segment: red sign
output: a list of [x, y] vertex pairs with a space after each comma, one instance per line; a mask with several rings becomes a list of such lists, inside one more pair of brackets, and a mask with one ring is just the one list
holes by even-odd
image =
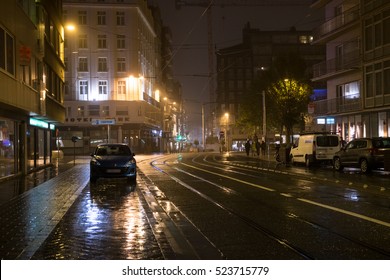
[[23, 45], [24, 46], [21, 46], [19, 50], [20, 60], [20, 65], [29, 65], [31, 60], [31, 48], [28, 47]]

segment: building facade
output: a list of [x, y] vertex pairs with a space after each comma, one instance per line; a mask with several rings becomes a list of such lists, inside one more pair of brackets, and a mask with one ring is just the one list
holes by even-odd
[[62, 1], [40, 0], [4, 0], [0, 14], [0, 178], [21, 174], [25, 174], [50, 165], [52, 160], [52, 151], [55, 145], [56, 126], [65, 119], [65, 112], [63, 104], [64, 72], [64, 30], [61, 19]]
[[[157, 8], [149, 7], [146, 0], [100, 1], [92, 0], [86, 1], [64, 0], [64, 25], [73, 29], [66, 32], [66, 44], [65, 48], [66, 70], [65, 98], [66, 114], [65, 122], [60, 131], [62, 148], [67, 153], [75, 148], [77, 153], [88, 154], [98, 143], [111, 142], [128, 143], [135, 152], [156, 152], [164, 150], [163, 132], [164, 128], [163, 118], [164, 114], [163, 99], [172, 90], [168, 87], [162, 71], [164, 67], [162, 57], [162, 50], [167, 42], [162, 35], [165, 30]], [[76, 136], [83, 140], [72, 143], [71, 137]]]
[[[269, 70], [277, 56], [293, 53], [299, 55], [305, 62], [307, 66], [307, 71], [306, 76], [311, 77], [312, 73], [312, 66], [325, 58], [325, 50], [323, 46], [317, 45], [312, 45], [312, 31], [298, 31], [294, 28], [284, 31], [262, 31], [258, 29], [251, 28], [249, 23], [243, 28], [243, 41], [241, 44], [218, 50], [217, 55], [217, 107], [216, 114], [221, 134], [226, 135], [228, 142], [228, 147], [234, 150], [238, 149], [243, 149], [245, 141], [248, 137], [253, 137], [254, 134], [265, 137], [267, 141], [275, 141], [275, 132], [265, 126], [267, 125], [260, 126], [250, 133], [241, 131], [234, 124], [240, 113], [243, 98], [254, 91], [254, 81], [261, 79], [263, 70]], [[258, 89], [259, 103], [259, 111], [266, 111], [265, 107], [267, 95], [263, 96], [260, 88]], [[312, 86], [325, 87], [320, 83]], [[266, 113], [272, 118], [272, 112]]]
[[313, 103], [313, 114], [318, 124], [328, 131], [339, 133], [347, 141], [360, 137], [389, 136], [390, 102], [390, 2], [382, 0], [318, 0], [313, 5], [313, 9], [323, 9], [327, 20], [314, 31], [314, 44], [326, 44], [326, 60], [314, 66], [314, 73], [313, 80], [318, 81], [325, 81], [327, 85], [327, 99]]

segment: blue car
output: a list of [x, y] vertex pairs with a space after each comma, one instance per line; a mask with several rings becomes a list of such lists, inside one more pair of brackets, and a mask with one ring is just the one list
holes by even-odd
[[101, 144], [96, 147], [95, 151], [91, 154], [90, 169], [90, 182], [94, 183], [100, 178], [127, 178], [128, 181], [136, 181], [137, 170], [136, 161], [134, 157], [135, 155], [126, 144]]

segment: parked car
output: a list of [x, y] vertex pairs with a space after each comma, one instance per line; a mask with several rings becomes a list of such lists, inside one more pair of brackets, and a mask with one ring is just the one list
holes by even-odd
[[390, 137], [383, 138], [381, 137], [377, 137], [373, 138], [358, 138], [351, 141], [343, 148], [338, 152], [335, 155], [333, 159], [333, 165], [335, 170], [341, 171], [345, 167], [359, 167], [362, 173], [366, 173], [373, 169], [380, 168], [384, 168], [384, 155], [385, 151], [390, 151]]
[[93, 184], [100, 178], [127, 178], [129, 182], [130, 180], [136, 181], [137, 169], [135, 155], [126, 144], [99, 144], [91, 155], [90, 168], [90, 180]]
[[341, 140], [339, 136], [334, 134], [324, 133], [308, 133], [306, 134], [301, 134], [299, 138], [294, 145], [290, 152], [290, 161], [292, 164], [297, 163], [304, 163], [308, 167], [313, 163], [319, 163], [323, 162], [331, 164], [335, 153], [340, 150], [341, 146]]

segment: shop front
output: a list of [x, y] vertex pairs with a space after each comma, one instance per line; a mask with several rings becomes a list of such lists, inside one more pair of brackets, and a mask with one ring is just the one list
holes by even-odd
[[0, 179], [9, 176], [16, 174], [18, 172], [19, 160], [17, 143], [18, 137], [18, 122], [4, 117], [0, 116]]

